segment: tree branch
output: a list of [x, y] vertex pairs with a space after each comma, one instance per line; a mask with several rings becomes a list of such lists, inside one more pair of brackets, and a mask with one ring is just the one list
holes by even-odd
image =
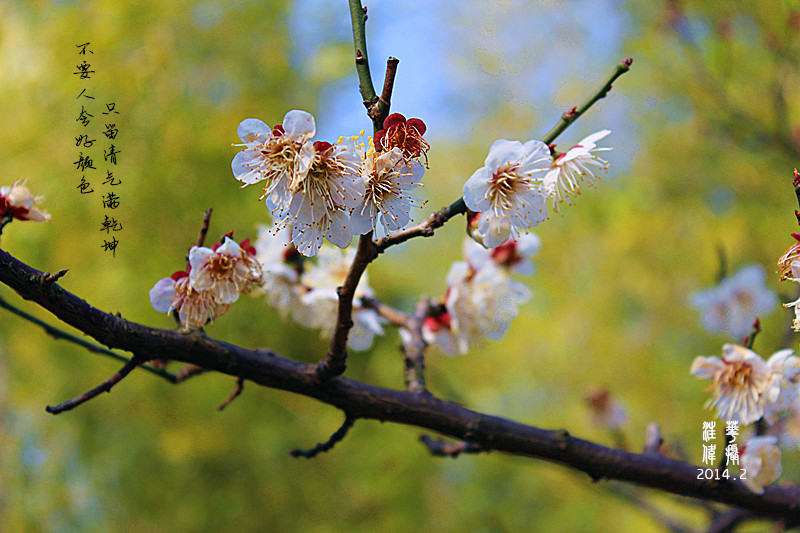
[[[91, 343], [51, 325], [33, 316], [10, 304], [0, 296], [0, 307], [5, 309], [28, 321], [41, 327], [47, 334], [56, 339], [66, 340], [84, 348], [91, 352], [102, 354], [122, 362], [127, 363], [130, 359], [107, 349], [101, 346]], [[142, 363], [141, 369], [163, 378], [173, 384], [179, 383], [179, 379], [173, 374], [161, 368], [156, 368]]]
[[104, 392], [110, 392], [112, 387], [123, 379], [141, 363], [140, 359], [134, 356], [117, 372], [108, 379], [93, 389], [79, 396], [53, 407], [48, 405], [46, 411], [52, 414], [59, 414], [63, 412], [68, 411], [92, 399]]
[[317, 377], [323, 380], [343, 373], [346, 367], [346, 346], [349, 332], [353, 325], [352, 316], [352, 304], [356, 288], [369, 263], [377, 256], [372, 239], [372, 232], [359, 236], [359, 241], [355, 257], [349, 269], [343, 285], [337, 288], [337, 294], [339, 298], [336, 324], [327, 355], [325, 360], [318, 364], [316, 370]]
[[596, 92], [582, 105], [578, 108], [573, 107], [567, 112], [563, 114], [557, 125], [540, 140], [546, 144], [550, 144], [575, 121], [599, 100], [605, 97], [611, 89], [614, 81], [622, 75], [628, 72], [633, 61], [633, 58], [627, 58], [617, 65], [611, 76], [600, 89]]
[[103, 345], [153, 357], [177, 360], [245, 379], [264, 386], [300, 394], [339, 408], [356, 418], [379, 420], [420, 427], [493, 450], [552, 461], [586, 473], [595, 481], [606, 478], [635, 483], [675, 494], [714, 501], [750, 510], [755, 515], [800, 522], [800, 487], [768, 486], [763, 495], [754, 494], [738, 481], [697, 479], [697, 467], [656, 454], [638, 454], [610, 448], [569, 435], [566, 431], [549, 431], [495, 416], [476, 412], [434, 396], [383, 388], [339, 376], [320, 382], [313, 366], [285, 359], [267, 349], [251, 350], [209, 338], [199, 331], [187, 334], [147, 327], [101, 311], [55, 284], [41, 283], [41, 273], [0, 250], [0, 281], [51, 312], [61, 320], [91, 336]]
[[297, 457], [312, 458], [320, 453], [328, 451], [332, 448], [345, 437], [355, 422], [356, 418], [346, 413], [345, 420], [338, 430], [331, 435], [331, 436], [326, 442], [317, 444], [315, 447], [307, 450], [295, 449], [290, 452], [290, 456], [297, 458]]

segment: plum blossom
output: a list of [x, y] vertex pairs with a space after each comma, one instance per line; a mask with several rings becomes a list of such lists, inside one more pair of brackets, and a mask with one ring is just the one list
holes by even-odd
[[740, 456], [740, 470], [746, 472], [742, 480], [746, 487], [757, 494], [763, 494], [765, 487], [775, 482], [782, 475], [782, 458], [780, 449], [777, 445], [779, 439], [773, 435], [752, 437], [742, 448]]
[[483, 236], [483, 243], [490, 248], [496, 248], [510, 237], [515, 238], [519, 231], [536, 226], [547, 218], [546, 193], [542, 185], [544, 174], [551, 166], [550, 149], [542, 141], [532, 140], [525, 143], [500, 139], [494, 142], [485, 161], [485, 165], [476, 171], [465, 183], [463, 191], [464, 202], [470, 210], [481, 213], [478, 222], [478, 230]]
[[248, 292], [253, 286], [261, 283], [261, 268], [255, 257], [256, 252], [247, 239], [238, 244], [226, 235], [223, 242], [216, 244], [211, 248], [193, 246], [189, 253], [189, 265], [185, 271], [175, 272], [172, 276], [158, 280], [149, 292], [150, 303], [156, 311], [170, 313], [177, 310], [182, 329], [187, 330], [201, 328], [226, 312], [231, 304], [236, 301], [241, 293]]
[[313, 158], [313, 146], [306, 141], [316, 133], [314, 117], [310, 114], [300, 110], [291, 110], [284, 117], [283, 124], [270, 129], [262, 120], [251, 118], [245, 119], [238, 126], [237, 133], [244, 144], [236, 145], [246, 147], [233, 158], [231, 165], [234, 176], [246, 186], [267, 180], [262, 199], [266, 197], [268, 207], [273, 211], [283, 212], [288, 209], [291, 201], [290, 186], [307, 173]]
[[223, 304], [229, 304], [235, 302], [241, 293], [247, 291], [255, 285], [260, 285], [262, 278], [261, 265], [255, 260], [256, 250], [244, 240], [241, 246], [226, 235], [222, 243], [217, 243], [211, 248], [193, 246], [189, 253], [189, 261], [191, 268], [189, 276], [191, 288], [199, 292], [209, 291], [216, 301]]
[[475, 270], [479, 270], [490, 264], [509, 270], [521, 275], [532, 275], [536, 269], [529, 258], [537, 252], [541, 245], [541, 239], [533, 232], [521, 235], [516, 239], [509, 239], [495, 248], [487, 249], [470, 238], [464, 239], [463, 252], [469, 263]]
[[787, 280], [796, 282], [800, 282], [800, 234], [796, 233], [791, 234], [795, 241], [778, 260], [778, 271], [781, 281]]
[[702, 379], [712, 380], [714, 393], [707, 403], [706, 408], [716, 407], [718, 418], [725, 420], [738, 420], [743, 426], [758, 421], [762, 416], [771, 424], [776, 413], [789, 407], [797, 395], [797, 380], [800, 373], [800, 362], [797, 357], [792, 355], [792, 350], [782, 350], [777, 352], [766, 362], [756, 353], [742, 346], [727, 344], [723, 346], [722, 358], [697, 356], [691, 365], [690, 373]]
[[596, 142], [610, 134], [610, 130], [602, 130], [584, 138], [566, 152], [561, 154], [553, 160], [550, 170], [545, 175], [543, 185], [547, 195], [552, 198], [553, 207], [557, 211], [562, 200], [572, 205], [571, 196], [576, 196], [580, 194], [580, 183], [584, 182], [589, 185], [593, 185], [596, 179], [595, 170], [607, 170], [609, 163], [592, 153], [594, 152], [611, 150], [611, 148], [597, 148]]
[[364, 199], [354, 208], [350, 223], [352, 233], [358, 235], [367, 233], [381, 227], [384, 234], [401, 229], [410, 222], [410, 207], [422, 204], [422, 200], [411, 192], [419, 183], [424, 173], [424, 168], [418, 161], [412, 161], [409, 165], [400, 148], [395, 147], [390, 150], [380, 154], [371, 148], [364, 155], [360, 171], [365, 187]]
[[35, 205], [43, 200], [43, 196], [33, 196], [29, 189], [25, 185], [25, 180], [20, 179], [15, 181], [11, 186], [4, 186], [0, 187], [0, 220], [5, 219], [29, 220], [38, 222], [49, 221], [51, 217], [49, 214], [38, 209]]
[[765, 286], [765, 274], [762, 268], [756, 265], [751, 265], [743, 268], [733, 276], [722, 280], [715, 288], [697, 293], [692, 297], [692, 304], [701, 311], [701, 320], [706, 329], [713, 332], [720, 331], [728, 331], [732, 336], [740, 338], [748, 334], [756, 317], [771, 310], [777, 302], [777, 295]]
[[444, 302], [438, 313], [434, 313], [423, 322], [423, 338], [429, 343], [436, 343], [445, 353], [452, 354], [457, 353], [466, 354], [470, 346], [484, 337], [496, 340], [504, 335], [513, 319], [518, 315], [518, 307], [531, 298], [530, 290], [522, 284], [510, 278], [506, 272], [492, 265], [488, 265], [476, 271], [466, 262], [457, 262], [452, 265], [447, 279], [448, 287]]
[[427, 159], [427, 155], [430, 145], [424, 140], [423, 136], [426, 131], [426, 126], [421, 119], [415, 118], [407, 120], [401, 113], [393, 113], [384, 119], [383, 128], [375, 133], [374, 147], [379, 152], [388, 152], [396, 148], [400, 149], [405, 162], [408, 166], [412, 166], [412, 161], [421, 164], [421, 158]]
[[149, 293], [151, 304], [156, 311], [170, 313], [177, 311], [182, 327], [186, 330], [202, 328], [207, 323], [227, 312], [230, 304], [218, 302], [210, 291], [199, 291], [192, 287], [189, 272], [185, 271], [177, 271], [172, 276], [158, 280]]

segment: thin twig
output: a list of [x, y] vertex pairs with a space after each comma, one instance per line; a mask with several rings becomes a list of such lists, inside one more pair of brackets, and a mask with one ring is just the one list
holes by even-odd
[[413, 317], [382, 302], [376, 298], [372, 297], [362, 297], [361, 299], [362, 305], [366, 308], [372, 309], [391, 324], [398, 327], [403, 327], [410, 328]]
[[208, 371], [207, 370], [197, 365], [191, 364], [187, 364], [180, 369], [176, 375], [176, 382], [180, 383], [186, 381], [191, 378], [204, 373]]
[[290, 451], [290, 455], [295, 458], [300, 457], [311, 459], [320, 453], [325, 452], [331, 449], [346, 436], [349, 430], [353, 425], [357, 418], [347, 413], [345, 419], [342, 425], [331, 436], [326, 442], [317, 444], [316, 446], [308, 450], [296, 449]]
[[217, 411], [222, 411], [243, 392], [244, 383], [244, 379], [240, 377], [237, 377], [236, 382], [236, 387], [229, 397], [217, 407]]
[[197, 247], [203, 247], [205, 242], [206, 237], [209, 229], [210, 224], [210, 220], [213, 212], [213, 208], [210, 208], [204, 212], [202, 224], [198, 236], [197, 243]]
[[393, 89], [396, 72], [399, 61], [396, 57], [388, 57], [383, 89], [378, 102], [381, 112], [384, 117], [388, 115], [390, 108]]
[[633, 60], [630, 56], [617, 65], [610, 78], [582, 105], [578, 108], [574, 107], [567, 112], [563, 114], [557, 125], [540, 140], [546, 144], [550, 144], [565, 130], [599, 100], [605, 97], [611, 89], [614, 81], [629, 70]]
[[[47, 323], [17, 308], [9, 303], [0, 296], [0, 306], [18, 316], [42, 328], [47, 334], [56, 339], [65, 340], [84, 348], [91, 352], [102, 354], [125, 363], [129, 362], [131, 359], [107, 349], [99, 345], [92, 343], [66, 332]], [[177, 377], [173, 374], [163, 369], [144, 364], [140, 365], [141, 369], [163, 378], [173, 384], [178, 382]]]
[[366, 8], [362, 7], [360, 0], [349, 0], [352, 25], [356, 69], [359, 80], [359, 89], [365, 106], [371, 119], [375, 122], [372, 112], [373, 109], [377, 110], [376, 104], [378, 100], [373, 84], [370, 73], [366, 40], [366, 35], [365, 26], [367, 18], [367, 13]]
[[123, 379], [141, 363], [140, 359], [135, 356], [130, 360], [128, 360], [122, 368], [108, 379], [93, 389], [83, 394], [56, 406], [46, 406], [46, 412], [53, 414], [59, 414], [63, 412], [68, 411], [88, 401], [104, 392], [110, 392], [111, 388]]
[[413, 319], [407, 328], [410, 335], [409, 342], [403, 344], [401, 348], [404, 355], [405, 368], [404, 377], [406, 389], [410, 392], [422, 392], [427, 390], [424, 373], [425, 368], [424, 353], [427, 346], [422, 334], [423, 325], [431, 307], [430, 300], [426, 297], [422, 297], [417, 303], [414, 314]]
[[460, 441], [449, 443], [440, 438], [434, 439], [427, 435], [421, 435], [419, 439], [422, 443], [426, 445], [432, 455], [440, 457], [448, 457], [455, 458], [462, 453], [467, 454], [474, 454], [491, 451], [477, 444], [472, 443], [465, 441]]

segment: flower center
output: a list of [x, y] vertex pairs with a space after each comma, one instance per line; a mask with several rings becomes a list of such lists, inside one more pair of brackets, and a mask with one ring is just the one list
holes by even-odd
[[749, 386], [753, 383], [755, 377], [752, 365], [746, 362], [741, 361], [731, 362], [725, 361], [727, 365], [716, 380], [719, 385], [726, 385], [735, 388], [741, 388]]
[[504, 166], [499, 167], [497, 171], [489, 181], [489, 199], [495, 210], [510, 210], [513, 206], [513, 197], [517, 190], [528, 184], [531, 180], [527, 176], [516, 173], [520, 166], [519, 162], [514, 164], [509, 163]]

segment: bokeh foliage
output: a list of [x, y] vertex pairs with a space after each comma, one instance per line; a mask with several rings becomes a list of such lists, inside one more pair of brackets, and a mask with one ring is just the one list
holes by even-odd
[[[544, 242], [530, 286], [535, 296], [503, 341], [478, 347], [465, 357], [451, 359], [432, 349], [428, 356], [428, 381], [432, 391], [477, 409], [611, 444], [612, 437], [591, 427], [582, 396], [592, 386], [608, 387], [627, 408], [627, 440], [638, 450], [647, 422], [658, 421], [669, 443], [682, 442], [690, 461], [699, 462], [705, 392], [687, 370], [695, 354], [716, 355], [726, 337], [705, 333], [688, 301], [692, 292], [713, 284], [719, 268], [716, 247], [724, 247], [731, 271], [754, 262], [770, 271], [795, 228], [790, 177], [798, 158], [798, 12], [795, 2], [697, 2], [631, 2], [626, 37], [618, 57], [635, 56], [634, 70], [617, 82], [611, 97], [624, 100], [636, 130], [612, 134], [637, 146], [632, 161], [617, 161], [612, 151], [610, 177], [536, 230]], [[233, 390], [232, 378], [207, 374], [176, 387], [137, 371], [109, 394], [56, 418], [43, 408], [84, 391], [113, 373], [118, 364], [48, 337], [33, 326], [3, 312], [0, 319], [0, 524], [2, 531], [428, 531], [657, 531], [651, 518], [584, 478], [555, 465], [494, 454], [448, 460], [433, 459], [417, 441], [418, 430], [362, 420], [334, 450], [311, 461], [291, 459], [287, 451], [323, 440], [340, 425], [342, 414], [304, 398], [247, 385], [244, 394], [221, 414], [213, 408]], [[3, 248], [42, 271], [70, 270], [62, 284], [98, 307], [153, 326], [171, 327], [170, 319], [151, 310], [145, 293], [157, 279], [183, 267], [185, 250], [195, 241], [203, 210], [213, 206], [211, 239], [233, 229], [237, 238], [255, 236], [254, 224], [268, 221], [255, 189], [240, 190], [229, 170], [239, 120], [253, 116], [276, 124], [289, 108], [319, 110], [320, 88], [339, 77], [354, 76], [349, 62], [337, 69], [345, 43], [332, 41], [306, 64], [296, 59], [287, 20], [290, 2], [121, 2], [3, 2], [0, 7], [0, 106], [6, 127], [0, 129], [0, 184], [25, 176], [54, 218], [49, 224], [10, 224], [2, 235]], [[465, 179], [481, 164], [495, 136], [522, 140], [543, 134], [564, 109], [557, 104], [519, 111], [501, 96], [486, 94], [492, 113], [472, 119], [477, 126], [459, 139], [440, 138], [431, 130], [430, 168], [425, 179], [426, 212], [455, 200]], [[119, 110], [120, 244], [115, 259], [102, 250], [100, 194], [80, 195], [76, 188], [77, 95], [84, 86], [101, 101], [115, 101]], [[459, 258], [463, 227], [460, 217], [430, 239], [419, 239], [385, 255], [370, 270], [372, 285], [383, 299], [409, 310], [417, 294], [442, 295], [449, 262]], [[252, 348], [266, 346], [297, 360], [316, 362], [326, 349], [316, 333], [286, 322], [260, 300], [244, 298], [209, 330], [211, 336]], [[394, 388], [403, 384], [396, 332], [391, 332], [369, 353], [350, 355], [348, 376]], [[779, 347], [790, 311], [778, 310], [767, 316], [755, 349], [767, 356]], [[612, 67], [598, 63], [580, 80], [563, 79], [562, 93], [579, 102]], [[90, 41], [96, 77], [84, 83], [73, 76], [77, 44]], [[656, 502], [699, 526], [703, 514], [659, 495]], [[786, 456], [784, 481], [799, 481], [794, 451]], [[51, 318], [0, 286], [2, 296], [43, 318]], [[392, 14], [390, 3], [375, 3], [369, 24]], [[578, 124], [558, 141], [562, 149], [580, 138]], [[534, 16], [536, 6], [514, 10], [513, 17]], [[344, 135], [369, 126], [366, 117]], [[465, 52], [460, 62], [481, 61]]]

